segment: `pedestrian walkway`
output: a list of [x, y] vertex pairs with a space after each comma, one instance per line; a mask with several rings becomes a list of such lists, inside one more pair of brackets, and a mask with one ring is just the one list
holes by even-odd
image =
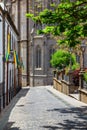
[[55, 95], [59, 97], [65, 101], [66, 101], [70, 104], [77, 107], [87, 106], [87, 104], [80, 101], [78, 101], [78, 96], [80, 95], [76, 94], [77, 95], [73, 94], [70, 94], [70, 96], [68, 96], [58, 91], [52, 87], [46, 86], [47, 89]]
[[73, 98], [63, 94], [54, 89], [52, 86], [42, 86], [38, 87], [28, 87], [24, 88], [16, 95], [7, 108], [1, 115], [0, 122], [0, 130], [78, 130], [87, 130], [87, 104], [81, 102]]
[[78, 100], [79, 100], [79, 93], [72, 93], [74, 94], [69, 94], [69, 96], [70, 96]]

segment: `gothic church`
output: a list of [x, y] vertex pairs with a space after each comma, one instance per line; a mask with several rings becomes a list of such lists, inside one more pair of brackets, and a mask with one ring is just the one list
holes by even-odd
[[[43, 10], [45, 8], [51, 8], [50, 5], [51, 3], [56, 2], [56, 1], [57, 0], [11, 0], [12, 5], [11, 7], [11, 11], [9, 12], [19, 32], [18, 44], [19, 50], [19, 56], [21, 60], [22, 60], [24, 65], [24, 69], [20, 70], [18, 76], [19, 74], [20, 83], [22, 80], [22, 86], [36, 86], [51, 85], [53, 82], [52, 77], [53, 79], [53, 69], [51, 65], [50, 66], [50, 61], [51, 55], [54, 51], [54, 46], [56, 43], [56, 41], [52, 39], [49, 35], [37, 35], [36, 30], [39, 28], [43, 28], [43, 25], [35, 25], [31, 19], [27, 19], [25, 15], [25, 14], [30, 12], [35, 14], [36, 16], [38, 11], [39, 12]], [[58, 2], [58, 0], [57, 1]]]

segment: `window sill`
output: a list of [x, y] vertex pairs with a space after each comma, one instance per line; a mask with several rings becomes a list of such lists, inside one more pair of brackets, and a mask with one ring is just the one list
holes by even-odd
[[42, 70], [42, 68], [35, 68], [35, 70]]

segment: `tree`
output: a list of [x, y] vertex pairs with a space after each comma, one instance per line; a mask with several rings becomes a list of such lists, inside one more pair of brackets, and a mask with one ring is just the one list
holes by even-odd
[[32, 18], [35, 22], [39, 22], [45, 25], [45, 28], [43, 30], [39, 30], [38, 32], [39, 34], [44, 33], [46, 34], [49, 33], [57, 37], [58, 41], [59, 44], [66, 45], [69, 47], [74, 47], [81, 43], [81, 40], [86, 38], [87, 36], [87, 0], [75, 0], [72, 2], [69, 1], [71, 0], [65, 0], [61, 2], [57, 6], [51, 5], [55, 8], [53, 10], [45, 9], [44, 11], [40, 12], [38, 16], [34, 16], [33, 14], [26, 14], [26, 16]]
[[66, 51], [59, 49], [61, 50], [57, 50], [52, 56], [52, 58], [50, 62], [51, 62], [52, 66], [59, 69], [59, 70], [62, 69], [63, 69], [70, 66], [70, 61], [71, 59], [72, 66], [73, 68], [73, 65], [76, 70], [75, 65], [77, 64], [76, 60], [76, 56], [75, 55], [70, 53], [71, 52]]

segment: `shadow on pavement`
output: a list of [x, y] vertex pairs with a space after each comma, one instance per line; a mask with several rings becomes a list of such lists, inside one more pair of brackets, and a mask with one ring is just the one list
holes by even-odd
[[[10, 104], [8, 106], [6, 106], [6, 108], [2, 112], [0, 116], [0, 130], [20, 130], [19, 128], [11, 128], [10, 126], [12, 126], [13, 123], [15, 123], [15, 122], [8, 122], [8, 119], [9, 119], [10, 114], [15, 105], [16, 105], [16, 103], [23, 97], [25, 97], [28, 92], [30, 88], [24, 88], [19, 91], [17, 95], [11, 101]], [[9, 129], [6, 128], [8, 126], [10, 127]], [[5, 127], [4, 126], [5, 126]], [[3, 129], [4, 128], [4, 129]]]
[[50, 125], [46, 126], [43, 126], [43, 128], [50, 130], [60, 130], [59, 127], [55, 126], [51, 126]]
[[[50, 125], [41, 126], [44, 128], [46, 128], [50, 130], [87, 130], [87, 106], [82, 106], [84, 107], [80, 107], [74, 108], [75, 107], [71, 108], [59, 108], [61, 109], [56, 108], [47, 110], [48, 112], [52, 111], [50, 112], [56, 112], [57, 115], [57, 112], [60, 113], [66, 117], [67, 115], [67, 118], [63, 118], [63, 121], [61, 122], [62, 121], [57, 121], [60, 123], [57, 123], [56, 121], [56, 123], [49, 126]], [[60, 120], [58, 119], [62, 117], [60, 117], [57, 119]]]
[[11, 122], [7, 123], [7, 124], [4, 128], [3, 130], [20, 130], [20, 128], [16, 127], [12, 127], [11, 129], [11, 127], [14, 123], [15, 122]]
[[22, 88], [17, 95], [16, 98], [20, 98], [26, 96], [26, 95], [30, 88]]

